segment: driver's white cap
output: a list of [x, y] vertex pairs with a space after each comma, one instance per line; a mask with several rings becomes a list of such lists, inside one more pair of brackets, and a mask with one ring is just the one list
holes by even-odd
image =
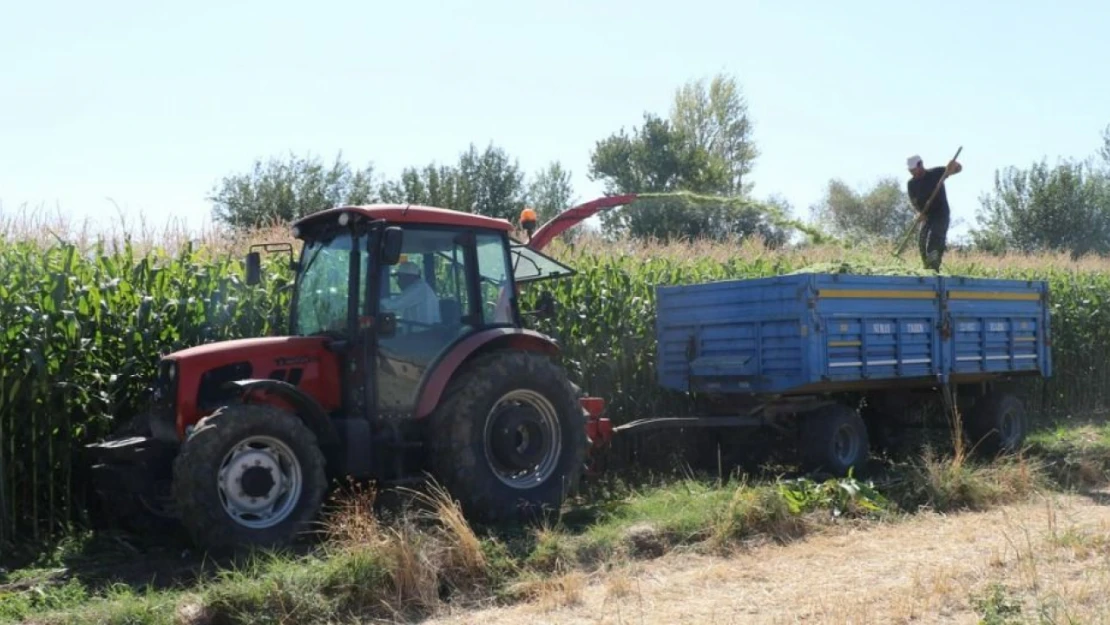
[[394, 271], [395, 275], [406, 275], [419, 276], [420, 274], [419, 270], [416, 264], [410, 261], [404, 261], [399, 264]]
[[909, 157], [906, 161], [907, 169], [911, 170], [917, 167], [922, 161], [921, 157], [915, 154], [915, 155]]

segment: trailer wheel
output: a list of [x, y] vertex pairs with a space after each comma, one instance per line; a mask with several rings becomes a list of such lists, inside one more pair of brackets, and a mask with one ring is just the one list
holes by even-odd
[[1022, 444], [1027, 432], [1027, 420], [1022, 402], [1013, 394], [991, 392], [976, 403], [969, 412], [965, 427], [971, 445], [980, 452], [990, 455], [1002, 453], [1012, 453], [1018, 450]]
[[308, 528], [321, 506], [327, 487], [324, 458], [314, 434], [296, 415], [270, 405], [232, 404], [201, 420], [183, 446], [174, 464], [174, 495], [180, 510], [182, 522], [197, 545], [221, 549], [244, 545], [268, 547], [280, 546]]
[[523, 519], [537, 513], [557, 512], [567, 494], [577, 487], [585, 466], [586, 444], [585, 414], [563, 369], [540, 353], [502, 350], [476, 358], [448, 385], [443, 400], [429, 419], [430, 464], [434, 477], [457, 499], [468, 518], [491, 523]]
[[851, 469], [858, 471], [863, 468], [869, 457], [870, 445], [866, 426], [858, 411], [847, 406], [837, 404], [819, 409], [805, 415], [801, 418], [800, 448], [803, 464], [810, 470], [821, 470], [843, 476]]

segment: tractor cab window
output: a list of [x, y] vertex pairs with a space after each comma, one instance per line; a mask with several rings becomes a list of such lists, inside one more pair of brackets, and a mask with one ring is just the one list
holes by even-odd
[[395, 314], [400, 334], [427, 330], [440, 326], [456, 329], [462, 327], [470, 302], [470, 296], [467, 286], [467, 266], [464, 256], [464, 246], [457, 241], [457, 233], [452, 231], [406, 228], [403, 242], [401, 261], [393, 267], [382, 267], [381, 309]]
[[477, 248], [478, 266], [483, 317], [487, 324], [512, 324], [514, 320], [512, 312], [515, 295], [513, 288], [505, 238], [498, 234], [479, 234], [477, 238]]
[[[349, 233], [340, 233], [333, 237], [310, 240], [305, 243], [297, 285], [295, 312], [292, 331], [296, 335], [304, 336], [325, 333], [345, 333], [347, 329], [347, 318], [352, 240]], [[368, 262], [369, 254], [362, 257]], [[363, 272], [368, 270], [364, 265]]]
[[381, 268], [380, 310], [396, 316], [395, 332], [378, 338], [377, 380], [378, 408], [385, 414], [403, 414], [412, 409], [421, 378], [428, 367], [448, 347], [460, 337], [476, 329], [472, 308], [473, 297], [469, 281], [474, 274], [469, 246], [474, 245], [456, 230], [405, 226], [401, 260], [397, 265]]

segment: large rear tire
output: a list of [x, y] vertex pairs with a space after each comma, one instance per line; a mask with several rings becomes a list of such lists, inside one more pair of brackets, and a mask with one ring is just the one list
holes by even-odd
[[206, 548], [222, 549], [240, 546], [277, 547], [289, 542], [309, 527], [321, 507], [327, 486], [324, 458], [314, 434], [296, 415], [269, 405], [233, 404], [222, 408], [200, 421], [184, 445], [174, 464], [174, 491], [182, 523], [195, 543]]
[[445, 391], [444, 399], [429, 419], [430, 467], [435, 478], [457, 499], [468, 518], [487, 523], [525, 520], [558, 511], [567, 495], [577, 487], [584, 468], [587, 445], [584, 412], [563, 369], [540, 353], [506, 350], [480, 356], [463, 368]]

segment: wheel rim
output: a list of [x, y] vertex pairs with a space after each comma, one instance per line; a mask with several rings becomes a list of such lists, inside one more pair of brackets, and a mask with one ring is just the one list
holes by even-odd
[[850, 426], [842, 425], [836, 432], [833, 438], [833, 449], [834, 457], [842, 464], [848, 464], [854, 461], [858, 453], [859, 443], [857, 439], [853, 434], [853, 430]]
[[549, 400], [535, 391], [519, 389], [505, 394], [495, 404], [487, 416], [484, 437], [485, 454], [489, 467], [501, 482], [513, 488], [522, 489], [536, 486], [544, 482], [554, 473], [562, 448], [562, 436], [557, 411]]
[[229, 516], [238, 524], [253, 529], [263, 529], [275, 526], [287, 518], [295, 507], [303, 487], [302, 469], [296, 456], [284, 442], [269, 436], [253, 436], [240, 441], [225, 455], [218, 474], [218, 489], [222, 505]]

